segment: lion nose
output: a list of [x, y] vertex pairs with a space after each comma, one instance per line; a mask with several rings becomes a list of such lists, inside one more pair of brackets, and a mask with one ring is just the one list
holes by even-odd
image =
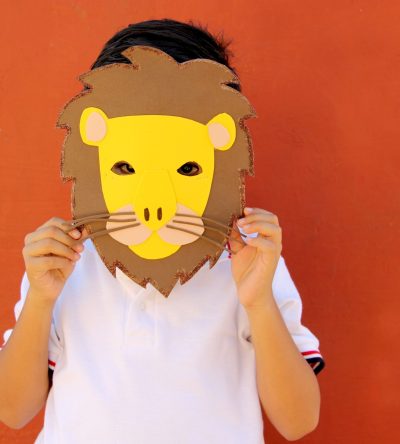
[[157, 231], [173, 217], [176, 211], [176, 195], [174, 187], [167, 170], [155, 170], [145, 171], [139, 185], [136, 190], [133, 202], [138, 219], [149, 228], [154, 231]]
[[[145, 221], [150, 221], [150, 218], [151, 216], [149, 208], [145, 208], [144, 211], [144, 217]], [[157, 210], [157, 218], [160, 222], [162, 219], [162, 209], [160, 206]]]

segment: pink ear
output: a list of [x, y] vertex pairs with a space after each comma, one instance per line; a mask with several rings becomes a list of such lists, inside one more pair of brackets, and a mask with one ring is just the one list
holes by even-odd
[[228, 130], [221, 124], [217, 122], [213, 122], [208, 125], [208, 131], [210, 139], [212, 143], [215, 148], [220, 148], [228, 144], [230, 140], [230, 135]]
[[105, 137], [107, 130], [106, 123], [102, 115], [94, 110], [88, 117], [86, 121], [86, 137], [89, 141], [94, 142], [99, 142]]

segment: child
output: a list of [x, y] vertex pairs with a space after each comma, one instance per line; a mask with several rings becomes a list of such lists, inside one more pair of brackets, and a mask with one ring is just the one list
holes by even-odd
[[[67, 234], [62, 219], [53, 218], [26, 237], [23, 252], [26, 268], [21, 287], [21, 299], [16, 306], [17, 323], [13, 331], [5, 334], [6, 343], [0, 354], [0, 420], [14, 429], [22, 427], [46, 404], [44, 427], [35, 443], [66, 444], [94, 443], [187, 444], [206, 443], [259, 444], [264, 442], [260, 402], [271, 422], [286, 439], [295, 440], [312, 431], [318, 424], [320, 397], [316, 375], [324, 366], [317, 339], [301, 322], [301, 300], [282, 257], [282, 233], [277, 216], [265, 210], [248, 207], [238, 225], [248, 236], [246, 246], [232, 241], [233, 256], [223, 253], [211, 271], [206, 264], [184, 285], [177, 284], [167, 299], [150, 284], [144, 290], [117, 268], [116, 279], [109, 273], [90, 240], [84, 240], [87, 233], [75, 230]], [[180, 62], [196, 58], [209, 58], [229, 67], [227, 47], [200, 28], [171, 20], [153, 20], [132, 25], [116, 34], [107, 44], [92, 68], [116, 62], [126, 62], [120, 52], [135, 44], [158, 47]]]

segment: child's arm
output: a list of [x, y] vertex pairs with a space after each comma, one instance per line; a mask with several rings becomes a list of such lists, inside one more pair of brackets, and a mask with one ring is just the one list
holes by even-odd
[[53, 218], [35, 231], [26, 236], [23, 252], [26, 270], [30, 285], [24, 306], [13, 331], [5, 346], [0, 352], [0, 421], [13, 428], [21, 428], [38, 413], [45, 403], [49, 389], [48, 370], [48, 349], [50, 328], [54, 304], [68, 278], [73, 270], [75, 263], [80, 257], [78, 253], [83, 250], [83, 244], [76, 240], [82, 236], [78, 231], [66, 235], [61, 219]]
[[270, 289], [265, 295], [265, 305], [255, 306], [246, 309], [250, 324], [251, 332], [251, 341], [254, 347], [256, 360], [257, 384], [260, 400], [266, 414], [273, 425], [287, 440], [294, 440], [299, 439], [316, 428], [319, 422], [320, 396], [319, 386], [315, 374], [311, 367], [300, 353], [286, 326]]
[[[296, 440], [315, 429], [319, 421], [320, 399], [319, 385], [313, 370], [300, 353], [288, 330], [275, 301], [272, 289], [272, 282], [282, 249], [282, 231], [275, 215], [262, 209], [245, 209], [245, 217], [238, 221], [238, 225], [247, 233], [259, 233], [256, 238], [246, 238], [247, 245], [243, 246], [238, 242], [231, 243], [235, 253], [232, 257], [232, 272], [237, 286], [238, 296], [248, 315], [256, 360], [257, 386], [261, 403], [267, 416], [279, 432], [288, 440]], [[233, 237], [239, 240], [239, 236], [233, 232]]]

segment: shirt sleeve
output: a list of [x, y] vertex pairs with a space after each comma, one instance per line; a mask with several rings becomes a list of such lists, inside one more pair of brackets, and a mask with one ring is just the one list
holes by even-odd
[[300, 295], [295, 285], [287, 268], [284, 258], [281, 256], [276, 269], [272, 285], [273, 294], [285, 323], [292, 337], [300, 352], [313, 369], [314, 373], [317, 374], [325, 367], [325, 361], [319, 349], [319, 341], [315, 335], [306, 327], [301, 323], [302, 309], [302, 303]]
[[[54, 319], [52, 319], [50, 330], [49, 341], [49, 354], [48, 361], [50, 370], [54, 370], [58, 357], [62, 349], [59, 336], [57, 333], [54, 322]], [[14, 313], [16, 321], [17, 321], [24, 305], [29, 287], [29, 281], [26, 273], [24, 273], [21, 283], [20, 290], [20, 299], [16, 304], [14, 308]], [[12, 329], [10, 329], [5, 331], [3, 338], [4, 341], [2, 347], [0, 349], [6, 344], [12, 333]]]

